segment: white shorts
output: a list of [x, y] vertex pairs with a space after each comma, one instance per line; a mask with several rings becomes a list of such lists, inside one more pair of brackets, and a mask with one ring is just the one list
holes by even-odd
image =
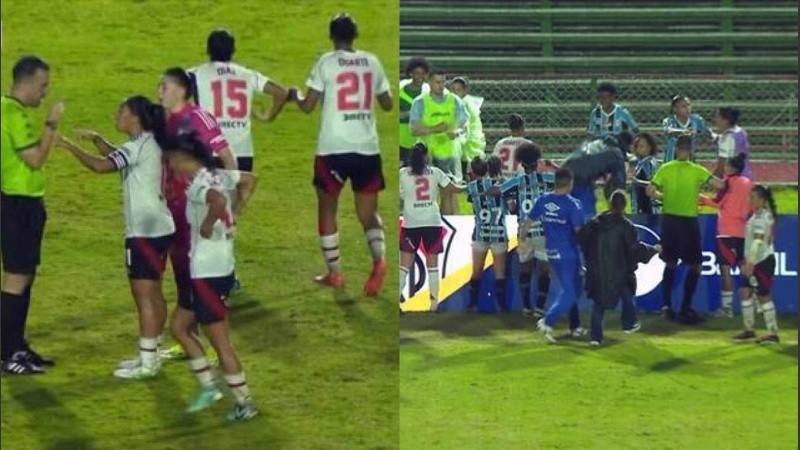
[[525, 263], [534, 258], [539, 261], [548, 261], [545, 245], [545, 237], [535, 237], [533, 238], [520, 238], [518, 244], [517, 250], [519, 255], [520, 263]]
[[472, 249], [476, 251], [484, 252], [491, 251], [493, 255], [504, 253], [508, 251], [508, 242], [497, 242], [493, 243], [478, 241], [472, 241]]

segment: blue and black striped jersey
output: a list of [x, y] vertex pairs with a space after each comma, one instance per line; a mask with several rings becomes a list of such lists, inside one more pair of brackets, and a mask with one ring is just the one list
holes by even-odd
[[471, 181], [467, 186], [467, 190], [472, 204], [475, 217], [475, 229], [473, 235], [473, 240], [483, 242], [494, 243], [507, 242], [507, 232], [505, 226], [505, 218], [507, 211], [506, 205], [502, 197], [486, 194], [486, 192], [492, 188], [496, 184], [494, 180], [487, 178]]

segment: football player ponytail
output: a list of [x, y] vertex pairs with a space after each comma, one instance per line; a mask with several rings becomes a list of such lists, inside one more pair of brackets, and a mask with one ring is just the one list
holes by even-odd
[[424, 171], [428, 164], [427, 158], [428, 154], [428, 150], [427, 146], [423, 143], [416, 143], [412, 149], [410, 159], [411, 173], [418, 176], [423, 175]]

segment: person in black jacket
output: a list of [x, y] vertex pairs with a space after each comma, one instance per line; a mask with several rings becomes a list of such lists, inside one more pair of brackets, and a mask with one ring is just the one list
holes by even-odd
[[639, 262], [647, 262], [660, 251], [660, 246], [651, 246], [639, 242], [635, 226], [623, 214], [628, 201], [623, 190], [617, 190], [611, 193], [609, 200], [610, 210], [595, 217], [578, 233], [586, 264], [586, 284], [587, 296], [594, 301], [591, 330], [591, 345], [600, 345], [603, 340], [603, 330], [602, 323], [605, 310], [614, 309], [621, 298], [622, 302], [622, 326], [625, 333], [636, 332], [640, 327], [636, 317], [636, 308], [633, 301], [636, 290], [636, 282], [635, 271]]

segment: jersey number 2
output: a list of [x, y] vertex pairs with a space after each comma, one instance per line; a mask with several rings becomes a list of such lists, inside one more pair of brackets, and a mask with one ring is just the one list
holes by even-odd
[[223, 116], [223, 97], [225, 96], [233, 104], [224, 109], [228, 117], [235, 119], [240, 119], [248, 116], [248, 108], [246, 90], [247, 85], [245, 80], [231, 79], [227, 79], [225, 85], [225, 91], [223, 94], [223, 84], [222, 80], [217, 80], [211, 83], [214, 105], [214, 114], [215, 118], [219, 118]]
[[512, 149], [509, 147], [501, 147], [499, 150], [499, 156], [501, 160], [503, 169], [509, 172], [518, 170], [519, 164], [517, 161], [512, 161]]
[[355, 72], [342, 72], [336, 77], [337, 89], [337, 107], [339, 111], [347, 111], [360, 109], [365, 110], [371, 109], [372, 95], [372, 72], [366, 72], [362, 74], [365, 91], [362, 107], [357, 97], [360, 90], [360, 80], [359, 75]]
[[430, 190], [429, 179], [420, 177], [416, 179], [416, 187], [417, 185], [416, 193], [416, 197], [417, 201], [426, 201], [430, 200], [429, 188]]

